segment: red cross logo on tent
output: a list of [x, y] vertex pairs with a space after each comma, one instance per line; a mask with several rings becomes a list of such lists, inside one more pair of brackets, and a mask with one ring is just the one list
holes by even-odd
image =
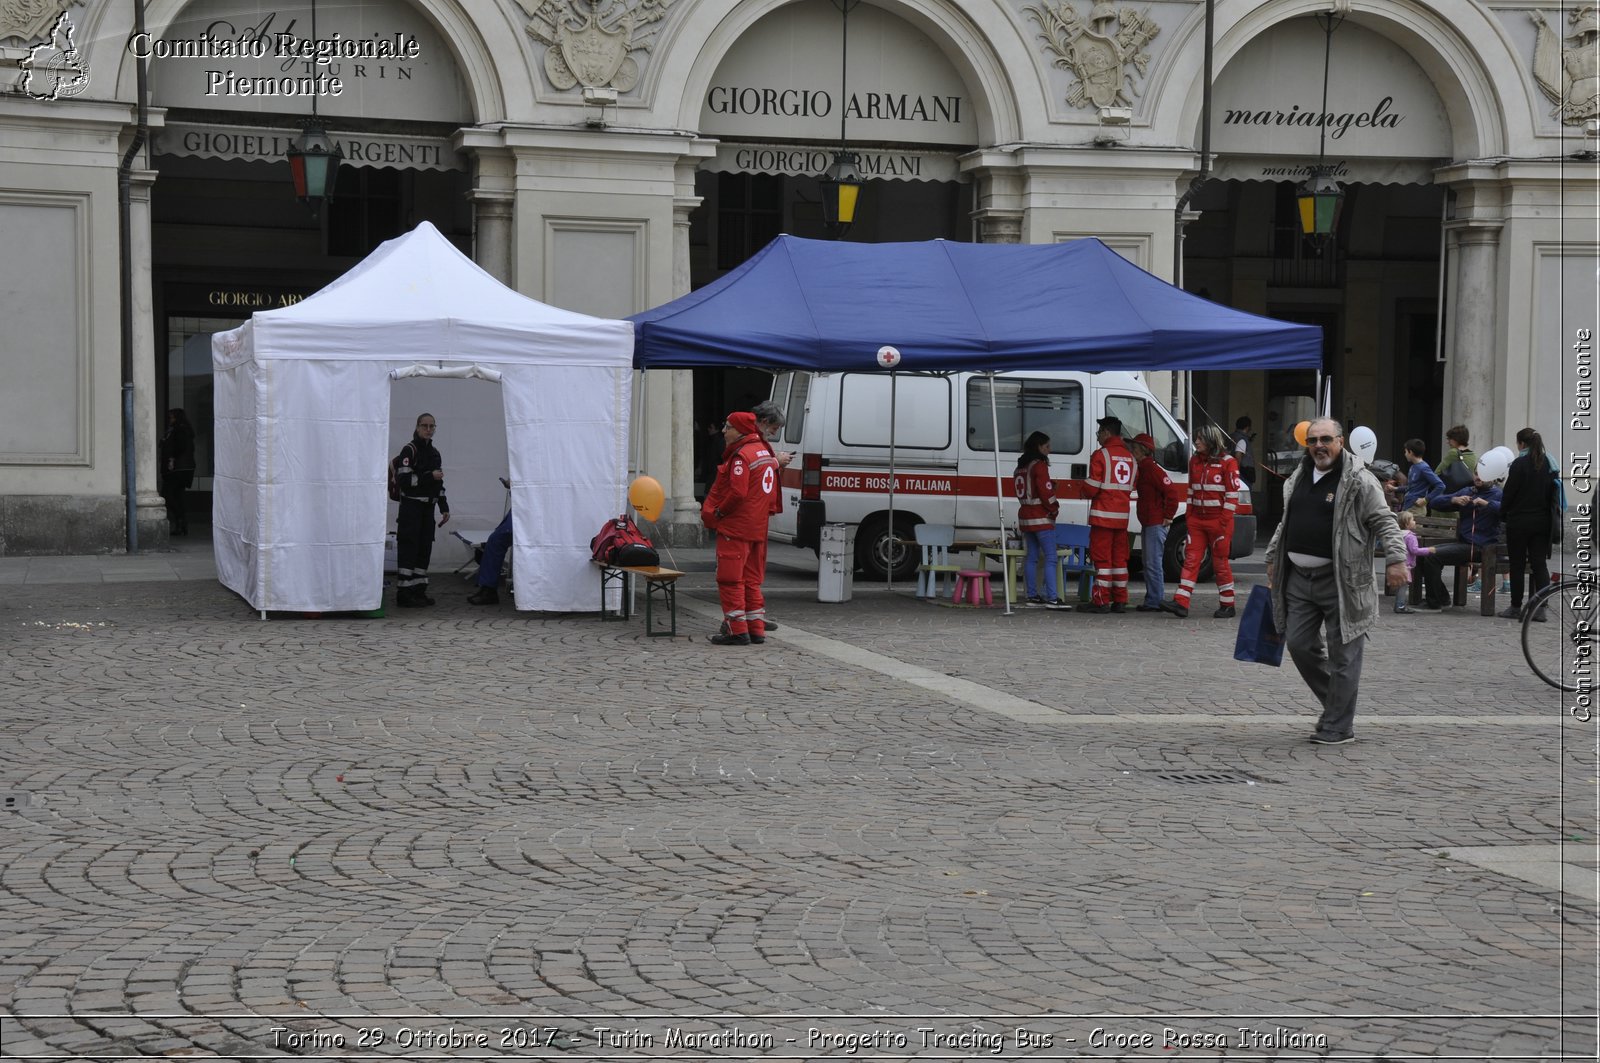
[[876, 354], [876, 360], [881, 368], [892, 369], [898, 366], [902, 359], [901, 353], [893, 346], [886, 345], [879, 348]]

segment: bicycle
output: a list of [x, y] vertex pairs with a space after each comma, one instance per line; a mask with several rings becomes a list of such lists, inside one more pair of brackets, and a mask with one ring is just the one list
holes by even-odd
[[1524, 655], [1535, 674], [1546, 683], [1566, 692], [1597, 688], [1596, 668], [1600, 666], [1600, 618], [1597, 613], [1600, 591], [1593, 582], [1569, 580], [1553, 581], [1530, 598], [1523, 612], [1521, 637]]

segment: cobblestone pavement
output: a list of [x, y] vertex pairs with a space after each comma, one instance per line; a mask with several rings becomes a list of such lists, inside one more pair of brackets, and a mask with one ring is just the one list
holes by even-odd
[[[377, 619], [259, 619], [188, 560], [174, 575], [98, 561], [100, 580], [0, 579], [0, 682], [3, 686], [0, 1043], [5, 1058], [205, 1057], [975, 1059], [1581, 1059], [1596, 1055], [1596, 733], [1526, 670], [1510, 623], [1462, 613], [1383, 618], [1369, 649], [1357, 743], [1325, 749], [1306, 742], [1314, 717], [1296, 673], [1231, 661], [1234, 622], [1213, 620], [1205, 591], [1191, 619], [956, 608], [858, 584], [851, 603], [819, 603], [805, 564], [775, 564], [770, 609], [782, 626], [762, 648], [720, 649], [704, 641], [717, 616], [706, 554], [686, 553], [678, 639], [645, 639], [641, 624], [468, 607], [466, 585], [436, 577], [437, 607]], [[53, 558], [56, 579], [85, 571]]]

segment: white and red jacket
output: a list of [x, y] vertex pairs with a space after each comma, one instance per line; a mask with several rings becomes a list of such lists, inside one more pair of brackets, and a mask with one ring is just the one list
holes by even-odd
[[1054, 482], [1051, 477], [1048, 459], [1037, 459], [1017, 470], [1014, 479], [1014, 489], [1019, 502], [1018, 527], [1021, 532], [1039, 532], [1053, 528], [1059, 509]]
[[[740, 411], [729, 416], [728, 423], [745, 434], [726, 446], [717, 477], [702, 505], [702, 524], [728, 538], [765, 542], [774, 499], [779, 493], [779, 466], [770, 448], [756, 430], [753, 415]], [[748, 428], [740, 419], [749, 419]]]
[[1089, 526], [1119, 529], [1127, 529], [1136, 475], [1137, 464], [1120, 436], [1108, 436], [1103, 445], [1091, 455], [1087, 484], [1089, 503]]
[[1197, 454], [1191, 457], [1189, 473], [1188, 517], [1191, 522], [1198, 521], [1215, 524], [1232, 523], [1238, 506], [1241, 486], [1238, 465], [1232, 457], [1226, 454], [1204, 459]]

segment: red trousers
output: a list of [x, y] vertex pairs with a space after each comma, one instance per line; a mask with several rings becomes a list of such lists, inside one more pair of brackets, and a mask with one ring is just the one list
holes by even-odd
[[1094, 604], [1124, 603], [1128, 602], [1129, 564], [1129, 540], [1126, 528], [1113, 528], [1092, 526], [1090, 530], [1090, 557], [1095, 570], [1091, 599]]
[[731, 634], [748, 634], [759, 637], [764, 636], [764, 599], [762, 588], [768, 542], [735, 539], [719, 534], [716, 543], [716, 578], [721, 606]]
[[1231, 520], [1212, 520], [1196, 519], [1191, 509], [1187, 521], [1187, 540], [1180, 585], [1174, 596], [1174, 604], [1188, 608], [1206, 548], [1210, 548], [1219, 595], [1219, 606], [1235, 605], [1234, 581], [1229, 558], [1233, 529]]

